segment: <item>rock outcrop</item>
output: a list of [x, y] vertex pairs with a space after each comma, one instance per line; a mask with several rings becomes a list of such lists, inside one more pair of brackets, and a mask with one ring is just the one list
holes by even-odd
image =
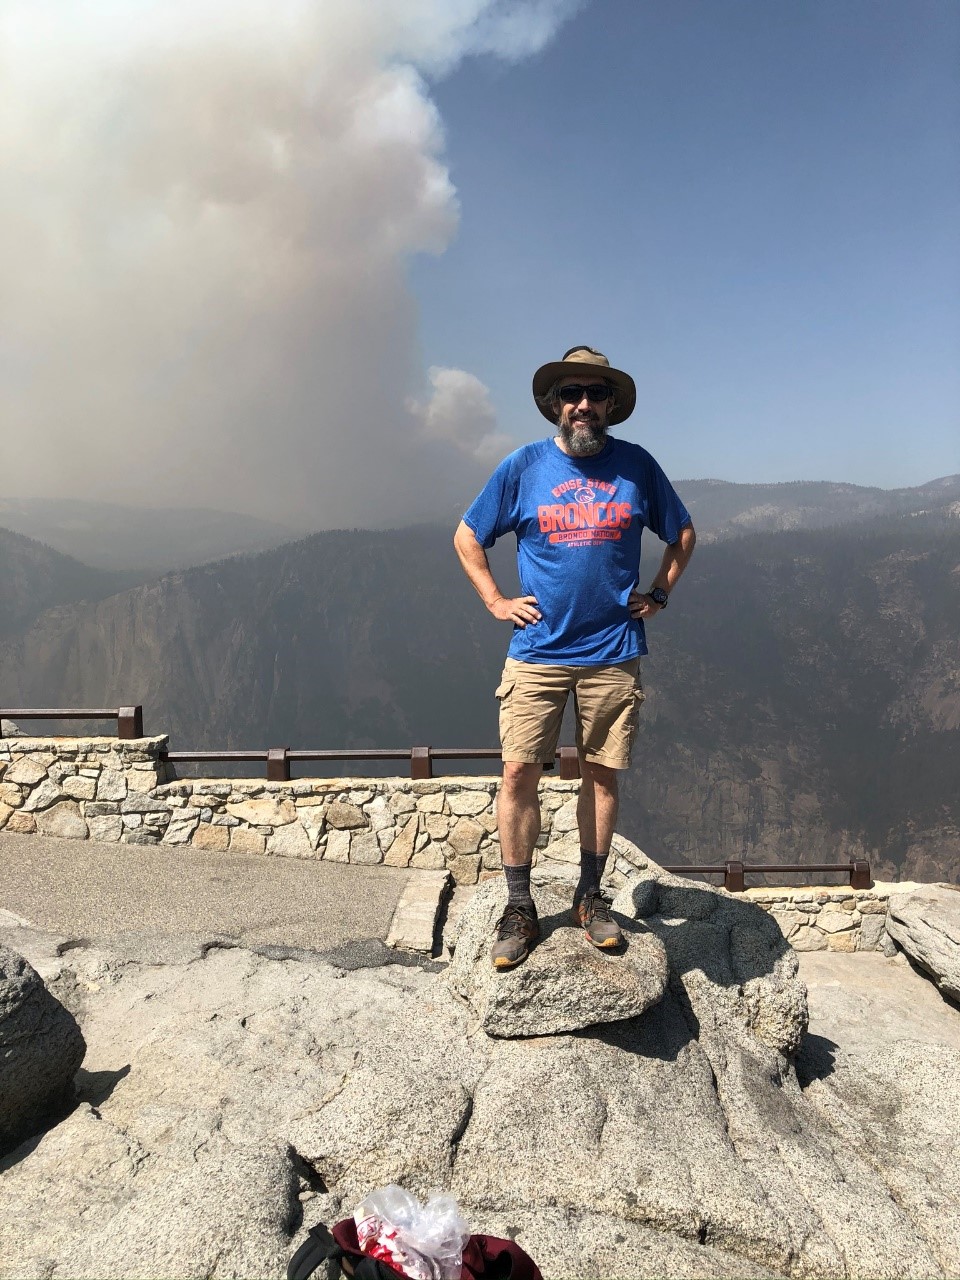
[[86, 1047], [76, 1020], [45, 987], [43, 981], [25, 958], [0, 944], [0, 1155], [60, 1116], [74, 1100], [74, 1078], [83, 1058]]
[[940, 989], [953, 1000], [960, 1000], [960, 889], [947, 885], [928, 885], [908, 894], [893, 896], [890, 901], [886, 924], [887, 932], [911, 959], [929, 973]]
[[[508, 1038], [489, 1035], [444, 974], [400, 965], [344, 971], [311, 956], [207, 946], [189, 950], [158, 944], [71, 947], [17, 930], [47, 982], [77, 1013], [90, 1046], [80, 1108], [42, 1138], [13, 1152], [0, 1179], [0, 1277], [280, 1277], [307, 1225], [348, 1214], [368, 1189], [394, 1180], [422, 1198], [434, 1187], [453, 1191], [474, 1229], [515, 1237], [539, 1261], [545, 1277], [669, 1277], [924, 1280], [960, 1272], [959, 1218], [960, 1064], [953, 1053], [923, 1055], [908, 1041], [831, 1063], [817, 1056], [801, 1080], [790, 1053], [802, 1036], [807, 1013], [794, 957], [775, 922], [750, 903], [652, 871], [620, 893], [615, 909], [661, 943], [669, 966], [664, 995], [641, 1015], [569, 1033]], [[461, 940], [491, 911], [481, 895], [465, 912]]]
[[486, 1034], [502, 1037], [538, 1036], [620, 1021], [639, 1016], [662, 998], [667, 984], [667, 958], [661, 940], [632, 922], [623, 921], [628, 944], [621, 954], [603, 953], [588, 945], [580, 929], [570, 927], [571, 895], [569, 885], [558, 886], [554, 880], [533, 884], [542, 936], [525, 963], [508, 972], [496, 972], [488, 959], [496, 922], [506, 903], [506, 890], [501, 877], [480, 887], [462, 923], [449, 976], [452, 988], [470, 1003]]

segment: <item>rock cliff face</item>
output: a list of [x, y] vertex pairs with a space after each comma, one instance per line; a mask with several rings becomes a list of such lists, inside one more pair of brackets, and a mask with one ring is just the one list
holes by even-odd
[[[828, 861], [866, 855], [882, 877], [960, 879], [960, 797], [953, 774], [960, 741], [960, 533], [955, 520], [928, 515], [816, 532], [781, 532], [727, 540], [700, 549], [671, 606], [650, 626], [651, 657], [643, 664], [648, 697], [636, 763], [625, 785], [622, 830], [661, 862], [700, 861], [732, 856], [755, 861]], [[266, 553], [193, 569], [102, 601], [52, 610], [0, 647], [0, 682], [5, 698], [39, 705], [144, 702], [148, 729], [170, 733], [173, 748], [290, 745], [322, 747], [438, 745], [487, 746], [497, 743], [494, 690], [506, 645], [507, 633], [482, 610], [455, 563], [447, 530], [425, 529], [323, 534]], [[653, 544], [640, 574], [652, 576], [659, 549]], [[508, 554], [497, 569], [509, 583]]]

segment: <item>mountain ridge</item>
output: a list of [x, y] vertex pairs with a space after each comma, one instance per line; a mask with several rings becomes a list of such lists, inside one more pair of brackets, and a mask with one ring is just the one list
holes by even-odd
[[[701, 547], [671, 607], [650, 625], [651, 656], [643, 665], [648, 692], [636, 765], [624, 781], [623, 830], [659, 861], [829, 861], [864, 855], [890, 876], [960, 880], [960, 811], [949, 768], [960, 743], [960, 524], [947, 516], [883, 516], [832, 529], [752, 533]], [[173, 748], [231, 749], [284, 743], [317, 748], [496, 745], [495, 686], [510, 633], [484, 611], [456, 563], [447, 527], [419, 526], [402, 530], [316, 533], [277, 548], [186, 569], [97, 602], [57, 605], [0, 646], [0, 685], [8, 698], [49, 705], [142, 701], [148, 726], [170, 734]], [[497, 547], [496, 573], [506, 589], [512, 567], [509, 547]], [[654, 542], [642, 563], [652, 573], [660, 554]]]

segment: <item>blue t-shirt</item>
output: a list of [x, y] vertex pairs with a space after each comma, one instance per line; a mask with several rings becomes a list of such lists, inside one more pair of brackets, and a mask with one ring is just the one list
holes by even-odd
[[609, 437], [602, 452], [586, 458], [569, 457], [550, 438], [526, 445], [503, 460], [463, 518], [485, 550], [508, 531], [516, 533], [521, 594], [536, 596], [542, 621], [515, 628], [508, 656], [525, 662], [566, 665], [618, 664], [647, 652], [643, 623], [630, 617], [626, 604], [630, 593], [638, 584], [642, 528], [651, 528], [661, 540], [672, 545], [691, 518], [661, 468], [649, 453], [636, 444]]

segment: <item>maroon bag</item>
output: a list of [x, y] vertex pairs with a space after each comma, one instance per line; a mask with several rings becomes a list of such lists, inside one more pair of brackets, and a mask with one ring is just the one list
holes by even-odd
[[[347, 1218], [335, 1224], [330, 1232], [321, 1223], [311, 1229], [309, 1238], [294, 1255], [288, 1268], [288, 1280], [306, 1280], [324, 1264], [323, 1280], [336, 1280], [341, 1273], [340, 1258], [349, 1258], [352, 1270], [362, 1277], [368, 1274], [382, 1279], [401, 1275], [386, 1263], [361, 1253], [354, 1218]], [[461, 1280], [543, 1280], [540, 1271], [530, 1256], [512, 1240], [473, 1233], [464, 1248]]]

